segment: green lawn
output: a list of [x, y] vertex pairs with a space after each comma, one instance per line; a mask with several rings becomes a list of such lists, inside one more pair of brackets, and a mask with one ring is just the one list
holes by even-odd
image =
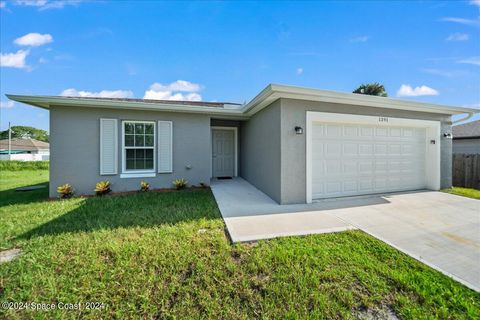
[[70, 318], [117, 318], [176, 319], [191, 318], [236, 319], [330, 318], [337, 319], [353, 318], [365, 310], [391, 308], [401, 319], [472, 319], [480, 317], [480, 295], [360, 231], [276, 239], [250, 244], [230, 244], [214, 200], [209, 190], [183, 191], [168, 193], [148, 193], [100, 198], [76, 198], [64, 201], [48, 201], [46, 189], [29, 193], [15, 193], [12, 188], [48, 182], [47, 171], [4, 171], [0, 173], [0, 246], [2, 250], [15, 247], [23, 249], [23, 255], [14, 261], [0, 265], [0, 301], [59, 303], [100, 302], [105, 306], [100, 310], [62, 311], [0, 310], [0, 318]]
[[463, 196], [476, 199], [480, 199], [480, 190], [468, 188], [454, 187], [448, 189], [444, 189], [441, 191], [448, 193]]

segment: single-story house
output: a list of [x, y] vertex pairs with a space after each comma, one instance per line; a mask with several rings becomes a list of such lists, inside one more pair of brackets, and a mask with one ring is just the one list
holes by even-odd
[[480, 154], [480, 120], [479, 120], [459, 125], [452, 126], [453, 142], [453, 154]]
[[247, 104], [102, 98], [7, 95], [10, 99], [50, 110], [50, 196], [56, 196], [56, 187], [64, 183], [72, 184], [79, 194], [92, 194], [96, 181], [109, 180], [114, 191], [138, 190], [140, 181], [147, 180], [153, 188], [171, 187], [173, 179], [186, 178], [190, 184], [209, 183], [209, 179], [240, 176], [281, 204], [309, 203], [317, 199], [423, 189], [437, 190], [452, 186], [452, 115], [461, 114], [471, 115], [479, 110], [363, 95], [270, 84]]
[[25, 138], [12, 138], [9, 143], [9, 139], [4, 139], [0, 140], [0, 160], [12, 160], [31, 161], [48, 160], [50, 152], [50, 147], [48, 142], [40, 141], [35, 139]]

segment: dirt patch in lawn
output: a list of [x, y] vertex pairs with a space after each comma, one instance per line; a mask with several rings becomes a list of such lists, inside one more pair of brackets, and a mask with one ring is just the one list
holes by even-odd
[[11, 249], [3, 251], [0, 252], [0, 264], [3, 263], [5, 263], [13, 260], [18, 257], [21, 253], [22, 252], [21, 249], [17, 248], [13, 248], [15, 249]]
[[353, 311], [353, 314], [356, 318], [364, 320], [398, 320], [400, 319], [396, 314], [392, 307], [388, 305], [381, 305], [383, 306], [379, 309], [367, 309], [367, 308]]

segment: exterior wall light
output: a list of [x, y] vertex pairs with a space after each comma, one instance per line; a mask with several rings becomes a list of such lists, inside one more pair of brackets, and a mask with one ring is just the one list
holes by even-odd
[[444, 137], [447, 139], [452, 139], [453, 138], [451, 133], [444, 133]]
[[295, 129], [296, 134], [303, 134], [303, 128], [299, 126], [297, 126], [293, 129]]

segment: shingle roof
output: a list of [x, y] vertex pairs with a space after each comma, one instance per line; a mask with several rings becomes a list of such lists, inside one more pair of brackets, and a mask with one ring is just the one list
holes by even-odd
[[452, 134], [454, 139], [457, 138], [465, 138], [480, 137], [480, 120], [476, 120], [478, 121], [473, 121], [465, 124], [454, 126], [452, 128]]
[[[49, 149], [49, 143], [32, 139], [11, 138], [11, 146], [12, 150], [23, 150], [32, 151]], [[7, 150], [8, 148], [8, 139], [2, 139], [4, 140], [0, 140], [0, 150]]]
[[159, 100], [149, 99], [127, 98], [115, 98], [93, 97], [89, 97], [67, 96], [62, 96], [62, 98], [67, 98], [76, 99], [80, 98], [86, 100], [97, 100], [120, 101], [133, 102], [152, 103], [156, 103], [178, 105], [206, 106], [211, 107], [218, 107], [222, 108], [226, 105], [241, 105], [237, 103], [221, 102], [212, 102], [194, 101], [172, 100]]

